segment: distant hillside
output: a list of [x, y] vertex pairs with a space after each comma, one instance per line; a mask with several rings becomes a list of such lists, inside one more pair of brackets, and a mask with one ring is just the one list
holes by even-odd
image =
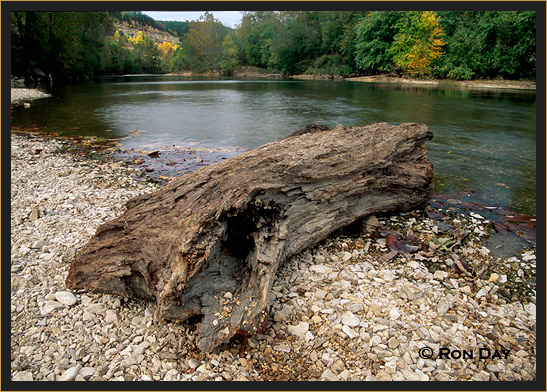
[[126, 36], [131, 37], [136, 37], [139, 31], [141, 31], [147, 36], [154, 40], [156, 43], [160, 44], [166, 41], [172, 44], [180, 44], [180, 39], [167, 31], [161, 30], [151, 26], [141, 24], [137, 22], [131, 21], [133, 22], [122, 21], [115, 19], [114, 22], [114, 27], [121, 32], [123, 32]]
[[182, 38], [188, 31], [190, 23], [190, 21], [158, 21], [158, 23], [164, 27], [163, 29], [177, 36], [182, 39]]
[[178, 37], [167, 30], [162, 22], [155, 21], [154, 19], [138, 12], [116, 12], [111, 14], [113, 22], [114, 28], [122, 32], [129, 37], [136, 37], [139, 31], [141, 31], [157, 43], [160, 44], [165, 41], [174, 44], [180, 44], [180, 39]]

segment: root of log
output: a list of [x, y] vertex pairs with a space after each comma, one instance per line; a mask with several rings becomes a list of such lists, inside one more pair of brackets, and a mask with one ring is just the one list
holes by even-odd
[[129, 201], [123, 215], [101, 226], [72, 263], [66, 283], [69, 288], [157, 301], [157, 316], [162, 320], [182, 321], [197, 315], [201, 316], [197, 346], [208, 352], [236, 334], [253, 334], [264, 330], [267, 325], [271, 287], [280, 263], [327, 237], [332, 232], [368, 215], [413, 208], [426, 200], [432, 188], [433, 169], [423, 144], [433, 136], [427, 125], [411, 123], [396, 125], [379, 122], [360, 127], [338, 127], [331, 129], [313, 124], [279, 141], [270, 143], [227, 160], [203, 168], [170, 183], [156, 192]]

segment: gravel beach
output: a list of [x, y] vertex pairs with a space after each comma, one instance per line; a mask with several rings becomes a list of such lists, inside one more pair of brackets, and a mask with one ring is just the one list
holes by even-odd
[[51, 96], [43, 91], [38, 89], [24, 88], [11, 88], [11, 104], [19, 104], [26, 101], [43, 98], [47, 98]]
[[[507, 286], [517, 280], [523, 284], [535, 279], [535, 253], [533, 249], [505, 260], [496, 259], [480, 244], [487, 231], [485, 221], [479, 216], [454, 216], [443, 226], [417, 211], [370, 219], [359, 234], [341, 232], [285, 263], [278, 272], [273, 288], [271, 320], [264, 334], [228, 342], [211, 354], [200, 353], [195, 344], [195, 322], [159, 324], [154, 317], [154, 303], [102, 295], [69, 292], [64, 284], [70, 264], [76, 252], [85, 245], [98, 226], [121, 213], [127, 200], [141, 194], [154, 191], [158, 185], [133, 179], [134, 171], [117, 163], [100, 164], [93, 161], [80, 161], [73, 155], [58, 152], [62, 143], [12, 134], [11, 169], [11, 360], [12, 380], [117, 380], [195, 380], [381, 380], [534, 380], [536, 376], [536, 315], [534, 287], [525, 301], [501, 295]], [[400, 231], [412, 229], [429, 248], [409, 255], [393, 252], [378, 231], [381, 226]], [[469, 228], [472, 232], [461, 245], [448, 252], [437, 251], [434, 257], [427, 256], [438, 246], [433, 241], [450, 237], [450, 225], [459, 229]], [[490, 267], [481, 279], [454, 272], [454, 258], [479, 266], [486, 262]]]

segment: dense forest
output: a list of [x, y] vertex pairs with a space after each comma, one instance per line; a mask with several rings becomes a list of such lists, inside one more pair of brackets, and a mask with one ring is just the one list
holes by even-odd
[[[186, 70], [230, 76], [239, 66], [256, 66], [284, 75], [305, 73], [347, 76], [354, 75], [394, 74], [423, 78], [473, 79], [478, 78], [535, 79], [536, 65], [536, 16], [532, 11], [284, 11], [243, 12], [241, 23], [234, 29], [224, 26], [211, 13], [205, 13], [199, 21], [179, 22], [157, 21], [139, 12], [12, 12], [11, 17], [11, 73], [31, 81], [41, 77], [49, 81], [75, 81], [94, 76], [133, 73], [163, 73]], [[149, 26], [169, 32], [180, 39], [180, 44], [157, 42], [141, 31], [132, 36], [114, 27], [116, 21], [124, 21], [140, 26]]]

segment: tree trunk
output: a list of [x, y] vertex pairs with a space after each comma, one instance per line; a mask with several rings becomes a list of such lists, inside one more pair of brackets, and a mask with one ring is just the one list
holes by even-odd
[[31, 87], [33, 82], [32, 78], [31, 67], [31, 58], [35, 52], [34, 43], [33, 44], [34, 35], [36, 28], [36, 13], [32, 11], [27, 11], [25, 19], [25, 27], [23, 39], [23, 59], [22, 63], [24, 72], [25, 83], [25, 87]]
[[71, 266], [67, 281], [68, 288], [157, 300], [157, 314], [160, 319], [183, 321], [194, 315], [203, 315], [199, 328], [198, 347], [207, 352], [236, 334], [252, 334], [264, 329], [267, 321], [271, 286], [280, 263], [325, 238], [335, 230], [371, 214], [412, 208], [424, 202], [431, 191], [433, 168], [422, 145], [433, 136], [427, 125], [417, 124], [390, 125], [380, 121], [361, 127], [344, 127], [340, 125], [333, 129], [312, 125], [285, 138], [201, 169], [171, 182], [161, 190], [129, 201], [123, 215], [101, 226], [85, 248], [77, 255]]

